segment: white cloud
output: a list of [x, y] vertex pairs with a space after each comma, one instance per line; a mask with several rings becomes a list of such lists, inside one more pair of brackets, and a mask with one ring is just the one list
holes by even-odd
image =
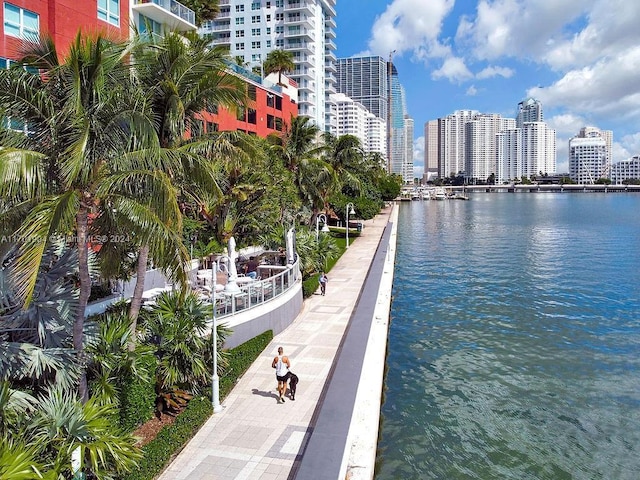
[[465, 95], [469, 96], [473, 96], [477, 95], [478, 91], [476, 87], [473, 85], [471, 85], [467, 90], [465, 94]]
[[514, 70], [510, 68], [506, 67], [500, 67], [490, 66], [483, 69], [483, 70], [476, 74], [476, 79], [484, 79], [491, 78], [496, 76], [500, 76], [505, 78], [509, 78], [513, 76]]
[[424, 136], [420, 136], [422, 137], [415, 138], [413, 142], [413, 157], [414, 167], [417, 166], [424, 167], [424, 147], [425, 141]]
[[432, 72], [432, 79], [436, 80], [438, 79], [445, 78], [454, 83], [461, 83], [466, 80], [473, 78], [473, 75], [466, 66], [463, 59], [458, 57], [451, 57], [444, 60], [444, 61], [440, 68]]
[[441, 32], [443, 19], [450, 13], [454, 5], [454, 0], [430, 0], [426, 2], [422, 0], [394, 0], [387, 7], [385, 11], [377, 17], [372, 28], [372, 35], [369, 41], [369, 49], [376, 54], [385, 57], [395, 49], [398, 55], [407, 51], [415, 53], [418, 58], [423, 58], [435, 55], [440, 56], [446, 54], [447, 50], [439, 43], [438, 38]]
[[551, 45], [565, 42], [565, 26], [583, 17], [595, 3], [609, 0], [564, 0], [560, 2], [556, 0], [480, 0], [474, 17], [466, 17], [460, 22], [456, 36], [456, 42], [471, 49], [473, 55], [479, 59], [490, 60], [506, 56], [536, 59], [548, 52]]
[[578, 114], [585, 115], [593, 115], [618, 119], [640, 120], [640, 45], [609, 58], [604, 59], [589, 66], [567, 72], [563, 77], [553, 84], [547, 87], [536, 87], [529, 90], [526, 94], [540, 100], [543, 104], [569, 108]]

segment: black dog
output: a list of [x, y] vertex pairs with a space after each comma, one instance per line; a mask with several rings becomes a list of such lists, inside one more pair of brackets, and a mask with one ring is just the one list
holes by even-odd
[[296, 375], [292, 372], [288, 372], [290, 373], [289, 378], [290, 399], [295, 401], [295, 395], [299, 379], [297, 375]]

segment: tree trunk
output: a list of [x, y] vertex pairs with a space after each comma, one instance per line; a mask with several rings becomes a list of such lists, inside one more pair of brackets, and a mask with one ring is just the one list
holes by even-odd
[[130, 325], [130, 329], [131, 333], [128, 347], [130, 351], [134, 351], [136, 344], [136, 340], [137, 320], [142, 303], [142, 297], [144, 289], [149, 251], [149, 245], [144, 245], [140, 248], [137, 265], [136, 282], [130, 305], [129, 315], [131, 324]]
[[88, 211], [86, 207], [81, 207], [78, 212], [76, 218], [78, 259], [80, 290], [78, 307], [76, 316], [73, 326], [73, 346], [80, 364], [79, 391], [79, 395], [82, 402], [85, 403], [89, 400], [89, 395], [86, 374], [86, 360], [84, 355], [83, 340], [83, 334], [85, 318], [85, 312], [91, 290], [91, 279], [89, 274], [88, 261], [88, 246], [87, 242], [88, 220]]

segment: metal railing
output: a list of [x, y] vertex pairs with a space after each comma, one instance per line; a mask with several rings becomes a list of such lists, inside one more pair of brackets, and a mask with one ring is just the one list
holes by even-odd
[[[214, 294], [216, 310], [216, 319], [224, 318], [264, 304], [280, 296], [296, 285], [301, 276], [298, 260], [296, 262], [287, 266], [285, 270], [275, 275], [262, 279], [258, 279], [244, 283], [240, 287], [238, 292], [231, 292], [221, 291]], [[268, 270], [269, 265], [261, 265], [261, 269]], [[274, 265], [273, 268], [279, 268]]]
[[189, 8], [175, 0], [139, 0], [135, 3], [153, 3], [172, 13], [182, 19], [195, 26], [195, 12]]

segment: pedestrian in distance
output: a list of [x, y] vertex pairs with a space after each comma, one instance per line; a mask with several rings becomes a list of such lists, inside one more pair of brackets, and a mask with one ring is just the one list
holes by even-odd
[[319, 281], [321, 293], [322, 296], [324, 296], [326, 292], [326, 287], [328, 282], [328, 278], [326, 274], [322, 271], [319, 277]]
[[290, 361], [288, 357], [283, 354], [283, 347], [278, 347], [278, 355], [272, 360], [272, 368], [276, 368], [277, 389], [279, 396], [278, 403], [284, 403], [284, 397], [287, 387], [287, 382], [290, 376]]

